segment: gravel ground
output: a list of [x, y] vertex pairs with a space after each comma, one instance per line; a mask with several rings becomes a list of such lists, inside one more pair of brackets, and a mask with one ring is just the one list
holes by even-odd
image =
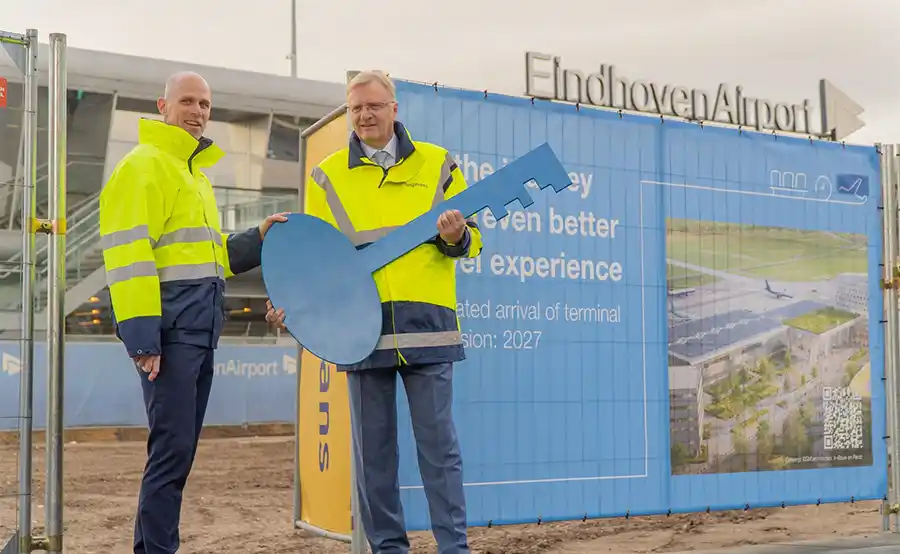
[[[860, 502], [853, 504], [676, 516], [514, 526], [470, 530], [472, 552], [484, 554], [582, 554], [608, 552], [625, 554], [710, 549], [780, 541], [830, 538], [875, 534], [880, 528], [879, 502]], [[293, 439], [289, 437], [204, 439], [186, 493], [182, 529], [182, 552], [198, 554], [273, 554], [344, 554], [348, 545], [308, 536], [292, 527]], [[68, 443], [65, 449], [65, 540], [67, 552], [83, 554], [130, 553], [133, 516], [145, 451], [143, 442], [118, 442]], [[15, 527], [14, 499], [16, 476], [16, 450], [10, 446], [0, 446], [0, 541], [5, 542]], [[35, 499], [43, 498], [43, 448], [35, 449]], [[434, 553], [434, 546], [428, 533], [414, 533], [414, 554]], [[35, 517], [43, 521], [43, 502], [34, 502]]]

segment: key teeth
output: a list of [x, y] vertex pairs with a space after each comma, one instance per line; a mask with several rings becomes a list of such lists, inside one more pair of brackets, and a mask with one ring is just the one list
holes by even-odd
[[498, 206], [490, 205], [489, 207], [492, 215], [495, 220], [499, 220], [507, 216], [508, 212], [506, 209], [505, 205], [501, 204]]
[[522, 207], [523, 208], [527, 208], [532, 205], [534, 201], [530, 194], [524, 192], [517, 197], [517, 198]]
[[555, 180], [550, 185], [553, 189], [557, 193], [561, 192], [566, 189], [574, 183], [569, 179], [567, 178], [563, 180]]
[[543, 189], [552, 188], [557, 193], [561, 192], [573, 184], [567, 173], [563, 170], [561, 174], [553, 176], [554, 177], [537, 181], [539, 189]]

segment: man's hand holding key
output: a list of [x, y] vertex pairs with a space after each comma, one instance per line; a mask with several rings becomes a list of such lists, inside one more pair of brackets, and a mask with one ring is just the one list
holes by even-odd
[[271, 324], [277, 324], [278, 327], [283, 329], [285, 328], [284, 321], [285, 314], [283, 309], [278, 309], [276, 310], [270, 300], [267, 299], [266, 303], [267, 309], [266, 317], [266, 321]]
[[450, 245], [458, 244], [463, 238], [466, 226], [466, 219], [459, 210], [449, 210], [442, 213], [439, 217], [437, 224], [437, 228], [442, 239]]

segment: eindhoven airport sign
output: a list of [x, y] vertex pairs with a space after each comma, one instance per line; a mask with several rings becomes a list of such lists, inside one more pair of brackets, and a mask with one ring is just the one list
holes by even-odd
[[811, 101], [807, 99], [795, 103], [779, 102], [746, 95], [742, 86], [720, 83], [715, 91], [705, 90], [670, 84], [662, 84], [644, 80], [630, 80], [620, 75], [613, 64], [600, 65], [599, 71], [585, 75], [582, 71], [561, 68], [561, 57], [526, 51], [526, 95], [536, 98], [573, 102], [601, 107], [680, 117], [687, 119], [754, 128], [758, 130], [768, 130], [806, 134], [830, 140], [840, 140], [866, 125], [858, 117], [864, 109], [823, 78], [819, 82], [820, 122], [816, 130], [811, 112]]

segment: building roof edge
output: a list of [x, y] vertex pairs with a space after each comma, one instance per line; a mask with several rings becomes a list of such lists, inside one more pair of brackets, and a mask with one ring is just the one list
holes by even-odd
[[[79, 88], [96, 92], [117, 92], [124, 97], [153, 100], [161, 94], [167, 77], [175, 72], [189, 70], [203, 75], [213, 90], [215, 107], [256, 112], [273, 112], [308, 117], [318, 117], [340, 105], [345, 99], [345, 85], [341, 83], [315, 80], [183, 62], [71, 47], [67, 49], [67, 77], [69, 88]], [[21, 81], [21, 74], [8, 56], [0, 56], [0, 72], [11, 81]], [[38, 65], [41, 83], [45, 85], [49, 58], [49, 48], [47, 44], [39, 44]]]

